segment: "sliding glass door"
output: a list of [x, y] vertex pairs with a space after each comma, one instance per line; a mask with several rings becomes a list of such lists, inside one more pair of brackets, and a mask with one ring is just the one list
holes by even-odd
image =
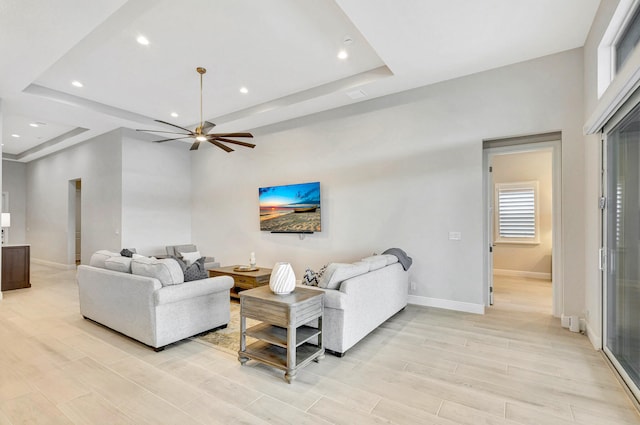
[[604, 339], [605, 351], [637, 397], [640, 384], [640, 104], [629, 112], [612, 128], [606, 132], [605, 186], [606, 206], [604, 223], [605, 227], [605, 266], [604, 298], [605, 310]]

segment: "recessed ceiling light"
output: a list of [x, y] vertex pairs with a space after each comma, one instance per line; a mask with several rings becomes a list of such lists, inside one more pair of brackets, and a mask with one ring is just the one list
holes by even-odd
[[16, 134], [11, 134], [12, 137], [16, 138], [20, 138], [20, 135]]
[[178, 113], [174, 112], [173, 111], [170, 115], [175, 118], [176, 118], [180, 115]]
[[144, 45], [149, 45], [149, 41], [145, 36], [141, 35], [139, 36], [138, 36], [136, 40], [139, 44]]
[[29, 126], [37, 128], [38, 126], [39, 128], [39, 124], [37, 123], [30, 123]]
[[338, 54], [337, 56], [338, 58], [343, 60], [348, 58], [348, 54], [346, 50], [341, 50]]
[[245, 94], [249, 93], [248, 92], [248, 89], [247, 88], [243, 86], [244, 87], [242, 87], [239, 89], [240, 93]]
[[71, 84], [76, 87], [80, 88], [83, 87], [83, 84], [80, 82], [76, 80], [73, 80]]

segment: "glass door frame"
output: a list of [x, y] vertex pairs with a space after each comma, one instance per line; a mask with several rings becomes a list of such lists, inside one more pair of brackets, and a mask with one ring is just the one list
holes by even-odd
[[602, 350], [633, 396], [640, 402], [640, 389], [633, 381], [622, 365], [607, 345], [608, 337], [608, 315], [609, 311], [608, 304], [608, 271], [611, 264], [611, 249], [608, 243], [609, 230], [608, 224], [611, 212], [609, 206], [611, 202], [615, 202], [616, 194], [608, 194], [609, 174], [609, 142], [608, 137], [618, 124], [622, 122], [634, 108], [640, 104], [640, 90], [634, 93], [616, 112], [602, 129], [601, 152], [602, 159], [601, 168], [601, 194], [606, 201], [601, 216], [601, 242], [602, 250], [600, 254], [601, 268], [602, 329]]

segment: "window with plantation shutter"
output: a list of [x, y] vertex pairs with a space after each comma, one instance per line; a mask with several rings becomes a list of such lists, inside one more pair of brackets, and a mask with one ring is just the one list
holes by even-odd
[[495, 185], [495, 208], [496, 226], [495, 224], [496, 235], [495, 242], [526, 243], [539, 243], [538, 230], [538, 207], [537, 203], [538, 187], [538, 181], [534, 182], [500, 183]]

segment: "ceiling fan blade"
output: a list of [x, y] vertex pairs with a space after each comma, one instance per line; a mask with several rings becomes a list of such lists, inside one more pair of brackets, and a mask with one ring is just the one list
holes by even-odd
[[191, 151], [197, 150], [199, 147], [200, 143], [201, 142], [196, 140], [192, 145], [190, 148]]
[[228, 153], [229, 153], [235, 150], [218, 142], [214, 140], [208, 139], [209, 142], [220, 148], [224, 150]]
[[207, 134], [212, 128], [216, 126], [217, 125], [208, 121], [205, 121], [202, 127], [202, 132], [205, 134]]
[[207, 136], [216, 137], [246, 137], [253, 138], [253, 134], [246, 132], [243, 132], [239, 133], [224, 133], [214, 134], [210, 134]]
[[190, 136], [194, 134], [191, 132], [187, 133], [183, 133], [164, 131], [153, 130], [143, 129], [136, 129], [136, 131], [148, 132], [159, 133], [173, 134], [188, 135]]
[[240, 141], [237, 141], [225, 138], [220, 137], [216, 137], [215, 140], [221, 141], [223, 142], [235, 144], [243, 146], [250, 148], [253, 148], [257, 145], [249, 143]]
[[188, 136], [184, 137], [173, 138], [158, 140], [154, 141], [155, 143], [159, 143], [176, 140], [186, 139], [191, 138], [191, 136]]
[[188, 132], [191, 134], [193, 134], [194, 133], [190, 130], [180, 126], [173, 124], [170, 123], [165, 121], [159, 120], [155, 120], [155, 121], [160, 123], [178, 128]]

